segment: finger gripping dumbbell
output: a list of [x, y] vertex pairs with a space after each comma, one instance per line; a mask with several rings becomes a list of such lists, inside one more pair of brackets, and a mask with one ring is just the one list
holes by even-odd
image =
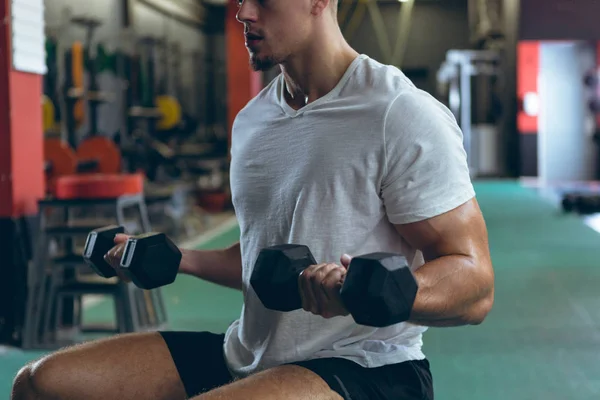
[[[147, 233], [142, 235], [132, 236], [127, 240], [118, 268], [126, 276], [138, 287], [149, 290], [172, 283], [176, 278], [181, 260], [182, 254], [175, 244], [163, 233]], [[88, 236], [84, 251], [84, 260], [101, 276], [108, 278], [116, 275], [115, 271], [104, 259], [104, 255], [115, 246], [114, 241], [115, 234], [124, 232], [123, 227], [109, 226], [92, 231]]]
[[[418, 285], [404, 258], [396, 254], [379, 252], [364, 255], [353, 258], [346, 274], [340, 293], [344, 305], [358, 324], [377, 327], [384, 327], [408, 320], [417, 294]], [[286, 312], [303, 308], [298, 288], [299, 273], [316, 262], [309, 248], [303, 245], [286, 244], [265, 248], [259, 253], [251, 277], [251, 285], [264, 306], [269, 309]]]

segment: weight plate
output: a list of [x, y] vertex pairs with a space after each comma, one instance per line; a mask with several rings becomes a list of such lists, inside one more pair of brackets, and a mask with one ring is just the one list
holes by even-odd
[[44, 132], [48, 132], [54, 129], [56, 123], [55, 118], [55, 107], [51, 99], [48, 96], [44, 95], [42, 97], [42, 104], [43, 124], [43, 128]]
[[164, 96], [157, 96], [155, 100], [156, 106], [160, 111], [162, 118], [158, 122], [156, 127], [160, 130], [168, 130], [173, 128], [179, 124], [182, 118], [182, 114], [181, 105], [175, 97], [163, 95]]
[[45, 170], [46, 174], [46, 186], [48, 192], [53, 192], [56, 179], [62, 176], [74, 174], [76, 171], [76, 166], [77, 160], [75, 154], [68, 144], [57, 138], [46, 138], [44, 141], [44, 158], [46, 166]]
[[121, 170], [121, 155], [119, 150], [115, 143], [111, 139], [100, 136], [94, 136], [83, 140], [77, 148], [76, 156], [78, 161], [97, 160], [97, 165], [87, 172], [91, 172], [107, 174], [118, 174]]

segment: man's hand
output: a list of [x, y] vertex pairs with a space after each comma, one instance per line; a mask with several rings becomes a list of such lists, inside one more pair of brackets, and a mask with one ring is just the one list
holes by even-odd
[[330, 318], [349, 315], [342, 302], [340, 292], [351, 258], [347, 255], [343, 255], [340, 260], [341, 265], [330, 263], [326, 263], [310, 266], [301, 273], [299, 277], [299, 290], [302, 301], [302, 306], [304, 310], [326, 318]]
[[120, 279], [126, 282], [131, 282], [131, 279], [122, 272], [119, 267], [122, 256], [123, 255], [126, 243], [130, 236], [125, 234], [117, 234], [114, 239], [115, 245], [108, 253], [104, 255], [104, 260], [113, 268], [114, 268], [117, 275]]

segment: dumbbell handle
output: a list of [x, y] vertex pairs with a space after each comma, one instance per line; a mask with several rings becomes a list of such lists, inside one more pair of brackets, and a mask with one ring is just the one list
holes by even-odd
[[83, 256], [85, 262], [99, 275], [106, 278], [110, 278], [116, 276], [114, 269], [104, 260], [104, 256], [114, 247], [114, 236], [125, 231], [123, 226], [110, 225], [99, 229], [96, 229], [89, 233], [84, 247]]
[[[286, 294], [286, 298], [272, 298], [270, 297], [261, 299], [266, 308], [278, 311], [287, 312], [297, 310], [302, 308], [302, 301], [298, 286], [300, 277], [305, 270], [310, 266], [318, 264], [308, 246], [292, 244], [285, 244], [264, 248], [261, 252], [257, 260], [251, 280], [252, 286], [260, 292], [264, 293], [270, 290], [263, 285], [273, 284], [278, 287], [278, 291]], [[293, 265], [277, 267], [272, 270], [273, 275], [271, 275], [271, 270], [265, 271], [266, 275], [260, 274], [263, 270], [260, 266], [261, 263], [275, 263], [282, 262], [286, 263], [290, 259]], [[288, 258], [280, 260], [274, 260], [268, 259], [270, 254], [283, 252], [285, 252]]]
[[[116, 276], [115, 270], [104, 260], [104, 256], [115, 246], [114, 240], [115, 234], [125, 234], [124, 226], [110, 225], [102, 228], [96, 229], [89, 233], [84, 247], [83, 256], [86, 263], [99, 275], [105, 278], [110, 278]], [[151, 233], [139, 235], [129, 237], [126, 245], [126, 250], [122, 256], [126, 255], [130, 258], [133, 248], [130, 243], [138, 239], [151, 235]], [[122, 257], [121, 261], [122, 271], [127, 274], [129, 265], [123, 261], [126, 257]], [[129, 253], [127, 249], [130, 249]]]
[[151, 232], [129, 237], [126, 243], [118, 268], [119, 272], [128, 278], [137, 286], [143, 289], [149, 290], [172, 283], [177, 275], [179, 270], [182, 256], [181, 250], [163, 233]]
[[375, 252], [354, 257], [344, 277], [339, 292], [341, 302], [356, 322], [365, 326], [383, 327], [409, 320], [418, 289], [418, 284], [403, 256], [393, 253]]

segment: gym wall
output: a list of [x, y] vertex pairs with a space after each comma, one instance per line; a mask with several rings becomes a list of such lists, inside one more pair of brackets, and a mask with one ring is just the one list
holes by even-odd
[[[414, 5], [410, 32], [403, 65], [399, 65], [417, 86], [435, 95], [436, 85], [436, 73], [446, 56], [446, 52], [452, 48], [470, 48], [467, 0], [421, 1], [417, 0]], [[385, 58], [379, 44], [372, 20], [368, 12], [365, 12], [355, 32], [348, 39], [350, 44], [359, 52], [367, 55], [383, 63], [390, 63]], [[398, 15], [403, 4], [395, 0], [377, 3], [383, 17], [386, 33], [391, 46], [395, 46], [397, 35]], [[279, 72], [277, 68], [265, 74], [265, 82], [271, 81]], [[351, 11], [347, 18], [351, 18]]]
[[600, 39], [600, 25], [597, 20], [600, 13], [600, 2], [593, 0], [521, 0], [520, 40], [575, 40]]
[[[201, 116], [204, 111], [204, 105], [206, 81], [206, 66], [204, 62], [207, 50], [207, 36], [201, 31], [199, 26], [194, 26], [183, 24], [160, 13], [142, 3], [134, 1], [133, 12], [134, 19], [133, 23], [137, 36], [166, 36], [170, 42], [176, 42], [181, 48], [181, 56], [179, 73], [180, 79], [172, 82], [178, 86], [178, 92], [176, 96], [179, 100], [184, 110], [190, 112], [195, 117]], [[204, 59], [198, 66], [194, 64], [194, 52]], [[165, 66], [157, 65], [157, 73], [164, 72], [160, 68]], [[175, 77], [175, 71], [171, 71], [170, 75]], [[160, 0], [164, 2], [170, 0]]]
[[[409, 76], [417, 86], [433, 94], [436, 87], [436, 73], [446, 56], [447, 49], [456, 48], [470, 48], [469, 33], [468, 9], [466, 0], [421, 1], [417, 0], [414, 5], [411, 27], [405, 54], [403, 68]], [[367, 12], [360, 25], [350, 41], [351, 45], [358, 51], [368, 55], [380, 61], [385, 63], [373, 26], [373, 22]], [[384, 20], [386, 31], [391, 45], [395, 46], [397, 34], [398, 14], [403, 4], [397, 1], [379, 3], [379, 7]]]

